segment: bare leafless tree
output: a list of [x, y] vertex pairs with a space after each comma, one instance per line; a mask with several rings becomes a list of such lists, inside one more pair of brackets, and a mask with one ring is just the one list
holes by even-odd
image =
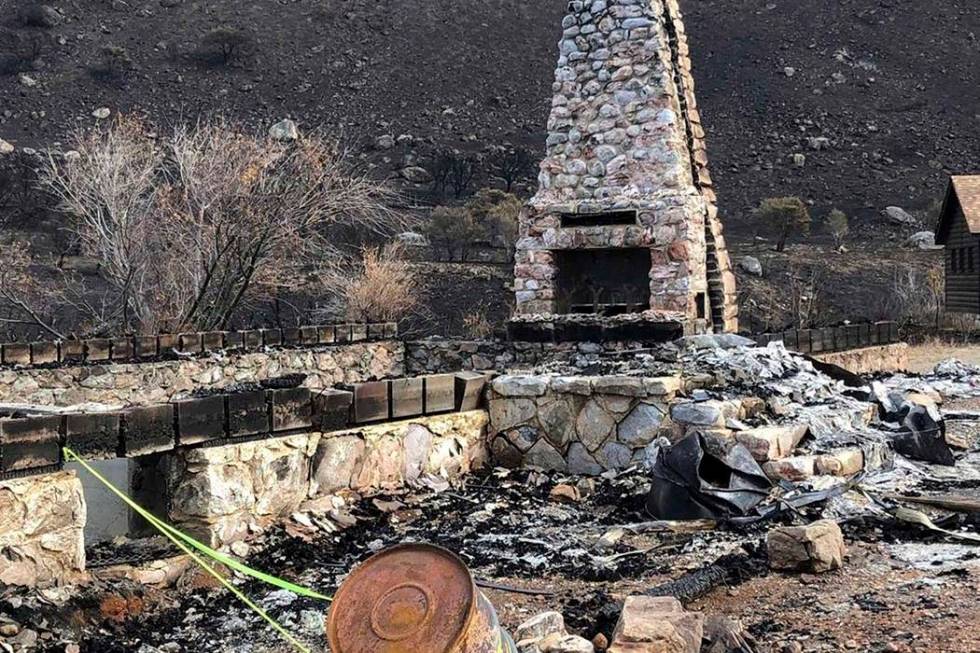
[[401, 227], [402, 219], [388, 208], [392, 196], [385, 186], [348, 168], [344, 152], [331, 142], [315, 134], [289, 144], [250, 134], [220, 120], [175, 129], [161, 144], [148, 137], [141, 121], [123, 117], [104, 130], [76, 134], [71, 143], [77, 155], [63, 160], [50, 155], [42, 174], [43, 185], [57, 197], [84, 254], [96, 259], [115, 295], [119, 325], [144, 331], [225, 328], [238, 311], [286, 287], [295, 289], [316, 279], [318, 272], [339, 259], [330, 240], [330, 228], [343, 225], [385, 234]]

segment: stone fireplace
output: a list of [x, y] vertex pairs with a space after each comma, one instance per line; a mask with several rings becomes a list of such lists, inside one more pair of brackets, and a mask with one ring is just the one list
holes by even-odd
[[547, 153], [541, 164], [539, 190], [522, 212], [515, 267], [516, 321], [547, 316], [590, 314], [606, 316], [638, 314], [648, 321], [681, 325], [685, 332], [737, 330], [735, 284], [715, 203], [690, 70], [686, 37], [676, 0], [598, 0], [593, 2], [573, 1], [565, 18], [548, 127]]

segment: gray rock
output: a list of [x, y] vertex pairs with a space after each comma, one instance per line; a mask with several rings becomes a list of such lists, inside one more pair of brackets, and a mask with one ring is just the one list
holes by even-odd
[[18, 77], [18, 80], [20, 84], [28, 88], [32, 88], [36, 87], [38, 83], [37, 80], [30, 76], [25, 73], [21, 73]]
[[894, 224], [909, 226], [918, 225], [918, 220], [913, 216], [900, 207], [894, 206], [890, 206], [885, 208], [881, 214]]
[[499, 466], [512, 469], [520, 467], [522, 463], [522, 453], [502, 435], [493, 440], [490, 447], [493, 464]]
[[629, 415], [618, 426], [618, 437], [619, 441], [631, 447], [639, 447], [647, 445], [655, 439], [662, 425], [665, 414], [658, 406], [642, 403], [637, 405]]
[[411, 247], [425, 247], [430, 244], [428, 239], [422, 234], [415, 232], [403, 232], [396, 237], [396, 240], [403, 245]]
[[408, 428], [404, 437], [405, 463], [403, 472], [405, 481], [409, 484], [414, 484], [422, 474], [430, 455], [433, 436], [429, 430], [419, 424], [412, 424]]
[[738, 262], [739, 268], [753, 276], [762, 277], [764, 273], [761, 262], [755, 257], [751, 256], [745, 256], [740, 258]]
[[515, 641], [538, 640], [557, 633], [563, 634], [567, 632], [562, 614], [557, 612], [545, 612], [529, 619], [517, 627], [514, 632]]
[[409, 166], [402, 169], [400, 173], [402, 178], [412, 183], [423, 184], [431, 182], [433, 178], [429, 171], [419, 166]]
[[41, 4], [30, 9], [27, 15], [28, 20], [31, 24], [39, 27], [50, 28], [58, 26], [63, 20], [63, 16], [55, 9], [49, 5]]
[[548, 378], [540, 376], [512, 375], [500, 376], [492, 382], [493, 391], [504, 397], [536, 397], [543, 396], [547, 390], [548, 386]]
[[293, 120], [288, 119], [284, 119], [270, 127], [269, 136], [274, 140], [284, 142], [291, 142], [299, 139], [299, 133], [297, 125]]
[[691, 402], [677, 403], [671, 407], [671, 416], [674, 421], [684, 424], [699, 426], [718, 426], [724, 424], [724, 417], [720, 408], [712, 403], [708, 402], [699, 403]]
[[565, 460], [557, 450], [550, 444], [545, 439], [541, 439], [525, 454], [523, 462], [525, 466], [531, 466], [540, 468], [549, 471], [556, 471], [563, 472], [567, 471], [567, 465]]
[[562, 450], [571, 440], [575, 434], [575, 407], [568, 398], [558, 398], [548, 401], [549, 397], [545, 397], [546, 403], [540, 406], [538, 412], [538, 419], [543, 429], [545, 437], [555, 446]]
[[378, 150], [388, 150], [394, 148], [396, 143], [395, 139], [392, 135], [386, 134], [377, 137], [374, 141], [374, 147]]
[[10, 143], [0, 138], [0, 155], [4, 155], [13, 153], [15, 151], [15, 147]]
[[578, 442], [574, 442], [569, 447], [567, 458], [568, 472], [572, 474], [597, 476], [603, 473], [604, 469], [587, 450], [584, 445]]
[[942, 249], [942, 246], [936, 246], [935, 233], [931, 231], [921, 231], [914, 234], [908, 239], [907, 243], [910, 247], [922, 250]]
[[576, 427], [580, 440], [589, 451], [595, 451], [608, 440], [616, 424], [612, 416], [593, 398], [588, 401], [576, 420]]
[[111, 110], [106, 107], [100, 107], [95, 110], [91, 113], [92, 117], [93, 117], [99, 120], [103, 120], [109, 118], [111, 114]]
[[530, 421], [537, 414], [537, 407], [531, 399], [525, 398], [509, 398], [507, 399], [495, 399], [490, 402], [490, 423], [495, 432], [506, 431]]
[[608, 442], [599, 449], [595, 454], [596, 461], [607, 470], [621, 470], [630, 466], [633, 457], [633, 453], [632, 449], [622, 444], [615, 442]]
[[522, 452], [526, 452], [540, 439], [541, 435], [539, 430], [530, 426], [523, 426], [509, 430], [505, 434], [509, 442]]
[[741, 347], [751, 347], [757, 344], [754, 340], [735, 334], [723, 334], [706, 334], [684, 337], [677, 341], [678, 345], [687, 349], [697, 350], [710, 349], [733, 349]]
[[623, 376], [602, 376], [594, 379], [593, 386], [596, 393], [601, 394], [605, 394], [637, 397], [645, 395], [642, 378]]
[[359, 473], [365, 455], [365, 442], [357, 436], [344, 436], [342, 437], [325, 437], [320, 440], [313, 461], [312, 471], [314, 491], [320, 494], [327, 494], [350, 487], [352, 479]]

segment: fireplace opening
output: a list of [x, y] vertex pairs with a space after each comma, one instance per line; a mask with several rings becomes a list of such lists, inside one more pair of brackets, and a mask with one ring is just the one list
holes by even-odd
[[557, 285], [557, 306], [559, 313], [594, 314], [608, 316], [643, 312], [650, 307], [650, 285], [651, 255], [649, 249], [637, 248], [620, 249], [570, 250], [553, 252], [558, 270]]
[[618, 210], [593, 213], [565, 213], [560, 216], [562, 228], [581, 227], [627, 225], [633, 225], [638, 223], [638, 214], [636, 210]]

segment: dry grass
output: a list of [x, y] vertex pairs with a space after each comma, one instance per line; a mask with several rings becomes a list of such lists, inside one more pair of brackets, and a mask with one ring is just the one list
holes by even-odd
[[395, 321], [405, 317], [419, 306], [420, 296], [418, 279], [410, 263], [402, 259], [400, 249], [396, 247], [383, 248], [367, 248], [363, 250], [359, 269], [353, 272], [338, 272], [334, 285], [345, 304], [347, 318], [359, 322], [380, 322]]

